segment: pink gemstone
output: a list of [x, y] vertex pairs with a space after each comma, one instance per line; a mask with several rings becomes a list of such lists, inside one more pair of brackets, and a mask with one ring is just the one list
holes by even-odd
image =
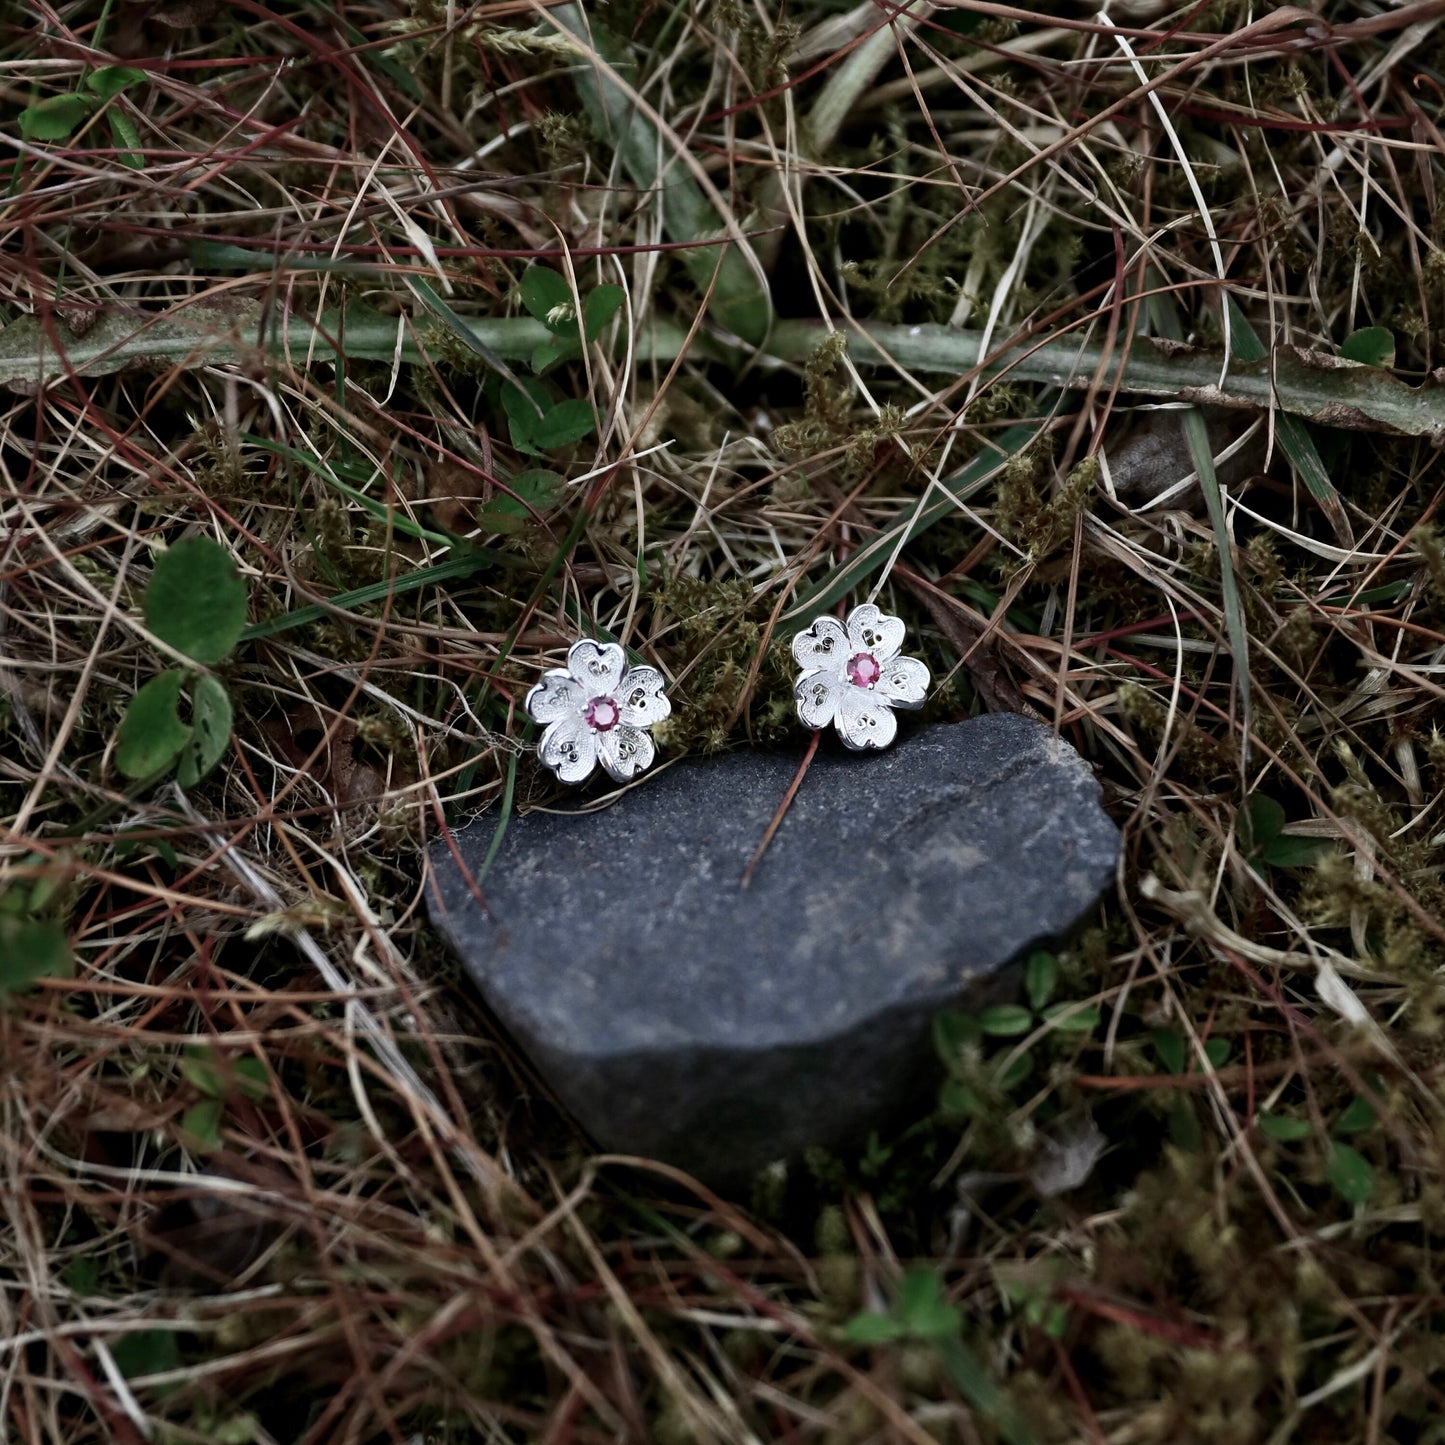
[[861, 687], [871, 687], [881, 677], [881, 667], [871, 653], [861, 652], [852, 657], [847, 664], [847, 674], [854, 684]]
[[585, 720], [594, 731], [607, 731], [615, 727], [620, 718], [620, 710], [617, 704], [611, 697], [596, 697], [588, 704], [584, 714]]

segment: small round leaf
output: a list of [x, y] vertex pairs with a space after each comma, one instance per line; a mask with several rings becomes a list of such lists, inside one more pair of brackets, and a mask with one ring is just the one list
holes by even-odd
[[1327, 1176], [1338, 1194], [1348, 1203], [1357, 1205], [1366, 1203], [1373, 1194], [1376, 1182], [1373, 1169], [1366, 1159], [1352, 1147], [1333, 1141], [1327, 1166]]
[[193, 732], [181, 752], [178, 777], [181, 786], [188, 789], [194, 786], [212, 770], [224, 755], [229, 744], [233, 722], [233, 709], [227, 690], [216, 678], [202, 675], [195, 684], [192, 695]]
[[135, 779], [146, 778], [166, 768], [175, 760], [191, 737], [193, 729], [180, 720], [177, 707], [185, 675], [178, 669], [171, 669], [148, 681], [127, 704], [117, 735], [116, 765], [125, 776]]
[[38, 980], [47, 977], [71, 977], [75, 969], [65, 929], [57, 922], [0, 915], [0, 999], [9, 993], [25, 990]]
[[105, 66], [92, 71], [87, 80], [88, 87], [98, 95], [109, 99], [131, 86], [143, 83], [148, 79], [145, 72], [132, 67], [118, 66]]
[[543, 265], [536, 264], [529, 267], [522, 277], [519, 290], [524, 306], [535, 319], [555, 330], [569, 329], [576, 330], [575, 320], [554, 324], [549, 318], [559, 309], [573, 305], [572, 291], [566, 279], [556, 271]]
[[1281, 1142], [1292, 1142], [1307, 1138], [1312, 1132], [1312, 1126], [1307, 1120], [1264, 1112], [1260, 1112], [1256, 1117], [1256, 1125], [1265, 1137]]
[[219, 663], [235, 647], [246, 624], [247, 590], [227, 550], [207, 537], [195, 536], [178, 541], [158, 558], [143, 602], [146, 625], [156, 637], [199, 664]]
[[58, 141], [67, 139], [92, 113], [97, 103], [93, 97], [74, 93], [50, 97], [22, 110], [19, 116], [23, 138], [27, 140]]
[[994, 1036], [1015, 1036], [1028, 1032], [1033, 1025], [1033, 1016], [1030, 1010], [1018, 1005], [999, 1005], [983, 1010], [978, 1017], [984, 1033]]
[[1395, 364], [1396, 345], [1393, 331], [1383, 327], [1366, 327], [1351, 333], [1344, 341], [1341, 348], [1343, 355], [1348, 359], [1371, 367], [1390, 368]]

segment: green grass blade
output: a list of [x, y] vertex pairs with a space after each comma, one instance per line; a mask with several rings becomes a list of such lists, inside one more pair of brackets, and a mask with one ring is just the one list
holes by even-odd
[[[1341, 545], [1348, 548], [1355, 544], [1343, 505], [1313, 441], [1303, 423], [1297, 416], [1285, 412], [1278, 416], [1276, 428], [1281, 446], [1303, 484], [1320, 506]], [[1261, 361], [1267, 356], [1266, 348], [1232, 296], [1228, 296], [1234, 357], [1244, 361]]]
[[[623, 167], [641, 190], [660, 193], [664, 231], [673, 242], [704, 241], [726, 234], [723, 216], [649, 115], [638, 104], [632, 82], [637, 73], [622, 44], [594, 19], [585, 18], [581, 6], [566, 5], [551, 12], [553, 19], [579, 40], [583, 60], [574, 77], [585, 108], [600, 132], [611, 137]], [[752, 345], [762, 344], [772, 319], [771, 299], [747, 252], [735, 242], [720, 247], [705, 246], [679, 253], [694, 285], [705, 294], [711, 287], [711, 311], [722, 324]]]
[[[1219, 557], [1222, 602], [1239, 703], [1242, 729], [1241, 764], [1247, 768], [1251, 715], [1248, 632], [1236, 576], [1222, 490], [1214, 467], [1213, 452], [1203, 414], [1195, 405], [1181, 411], [1181, 420], [1215, 539]], [[1161, 290], [1149, 299], [1148, 312], [1156, 329], [1168, 344], [1177, 344], [1182, 331], [1173, 297]], [[1136, 337], [1136, 347], [1147, 338]]]
[[469, 577], [494, 565], [521, 566], [521, 560], [477, 547], [438, 563], [427, 565], [394, 579], [386, 579], [338, 594], [323, 604], [312, 604], [249, 626], [241, 635], [240, 642], [261, 640], [312, 622], [334, 617], [338, 613], [445, 581]]
[[[343, 480], [328, 463], [312, 454], [274, 442], [255, 434], [243, 432], [237, 438], [245, 445], [289, 460], [311, 471], [327, 485], [360, 507], [376, 520], [388, 526], [396, 533], [427, 542], [435, 547], [450, 547], [458, 545], [458, 538], [430, 530], [413, 521], [406, 513], [369, 495], [363, 490]], [[370, 480], [381, 475], [377, 471]]]
[[470, 319], [463, 317], [451, 308], [427, 281], [419, 277], [407, 276], [406, 284], [427, 311], [442, 323], [454, 335], [494, 370], [515, 384], [520, 385], [517, 378], [499, 354], [483, 337]]
[[508, 826], [513, 815], [514, 794], [520, 754], [514, 751], [509, 756], [497, 821], [488, 848], [481, 865], [474, 875], [474, 880], [479, 888], [490, 871], [501, 846]]
[[1189, 407], [1181, 413], [1186, 436], [1216, 540], [1220, 562], [1221, 594], [1240, 705], [1242, 732], [1242, 757], [1247, 768], [1251, 712], [1249, 661], [1249, 637], [1233, 561], [1222, 492], [1214, 467], [1212, 451], [1204, 418], [1198, 407]]

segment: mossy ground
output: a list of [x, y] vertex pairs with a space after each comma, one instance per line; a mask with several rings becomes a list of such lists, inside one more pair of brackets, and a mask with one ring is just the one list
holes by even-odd
[[[2, 323], [33, 316], [77, 339], [101, 318], [212, 303], [396, 325], [396, 347], [314, 364], [297, 352], [178, 359], [6, 390], [0, 403], [0, 918], [63, 925], [76, 965], [0, 1006], [0, 1434], [19, 1442], [959, 1440], [1228, 1445], [1444, 1441], [1442, 1086], [1445, 1055], [1442, 467], [1429, 442], [1258, 418], [1245, 480], [1228, 483], [1227, 553], [1200, 489], [1114, 491], [1141, 398], [1081, 376], [1063, 393], [996, 370], [956, 379], [848, 358], [836, 342], [787, 362], [738, 341], [757, 309], [695, 259], [731, 227], [750, 238], [779, 317], [961, 326], [1010, 342], [1178, 334], [1221, 343], [1221, 283], [1265, 342], [1333, 353], [1364, 327], [1385, 328], [1406, 380], [1436, 368], [1445, 292], [1439, 111], [1445, 40], [1431, 8], [1327, 3], [1314, 20], [1228, 3], [1099, 19], [962, 3], [880, 31], [892, 7], [643, 1], [586, 6], [596, 37], [542, 6], [85, 0], [6, 11]], [[498, 1032], [426, 924], [426, 847], [473, 813], [548, 802], [519, 700], [581, 628], [619, 636], [673, 679], [667, 755], [794, 746], [786, 613], [1021, 420], [1043, 423], [1035, 442], [859, 585], [904, 615], [939, 684], [927, 717], [1022, 707], [1055, 724], [1095, 767], [1126, 842], [1119, 889], [1004, 1011], [939, 1025], [946, 1079], [938, 1112], [724, 1201], [647, 1162], [596, 1160]], [[193, 532], [224, 543], [248, 585], [253, 632], [217, 670], [237, 710], [224, 763], [191, 791], [118, 773], [114, 735], [131, 696], [172, 661], [142, 625], [142, 597], [158, 551]], [[548, 402], [589, 399], [596, 428], [539, 456], [518, 450], [505, 387], [532, 374], [447, 318], [525, 318], [521, 278], [538, 256], [587, 296], [620, 286], [619, 318], [545, 372]], [[597, 107], [611, 74], [645, 99], [651, 128], [628, 169]], [[705, 198], [706, 227], [681, 235], [680, 184]], [[1300, 480], [1303, 453], [1323, 463], [1336, 514]], [[648, 349], [649, 328], [695, 325], [686, 347]], [[90, 78], [108, 65], [138, 72], [105, 99]], [[911, 1315], [920, 1270], [940, 1284]]]

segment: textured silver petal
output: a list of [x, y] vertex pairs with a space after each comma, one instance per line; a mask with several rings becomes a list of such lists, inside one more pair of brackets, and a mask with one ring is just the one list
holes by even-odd
[[898, 656], [883, 664], [881, 674], [873, 692], [881, 695], [893, 706], [912, 710], [923, 706], [931, 680], [927, 666], [918, 659]]
[[572, 645], [568, 652], [567, 670], [578, 682], [586, 694], [585, 702], [597, 697], [615, 697], [626, 666], [626, 656], [622, 647], [614, 643], [599, 643], [590, 639], [582, 639]]
[[603, 767], [615, 781], [626, 782], [651, 766], [655, 756], [655, 748], [651, 737], [641, 729], [621, 722], [617, 727], [597, 735], [598, 754]]
[[800, 720], [806, 727], [817, 730], [825, 728], [834, 722], [838, 714], [839, 700], [842, 690], [850, 685], [837, 673], [827, 669], [815, 669], [802, 674], [794, 683], [794, 696]]
[[539, 724], [549, 724], [569, 714], [580, 714], [589, 699], [584, 694], [582, 686], [567, 670], [555, 669], [545, 673], [542, 678], [528, 693], [525, 700], [526, 711]]
[[880, 665], [885, 663], [900, 652], [906, 632], [905, 625], [899, 617], [883, 613], [875, 604], [867, 603], [853, 609], [846, 621], [846, 634], [851, 653], [870, 653]]
[[555, 773], [560, 780], [567, 783], [577, 783], [585, 780], [595, 768], [598, 756], [598, 738], [581, 715], [568, 715], [551, 724], [543, 734], [538, 749], [540, 760]]
[[808, 627], [794, 636], [792, 644], [793, 659], [804, 669], [824, 668], [841, 674], [850, 654], [847, 635], [841, 623], [828, 614], [815, 619]]
[[879, 749], [885, 748], [893, 742], [897, 731], [897, 721], [886, 699], [870, 689], [850, 686], [842, 692], [836, 729], [845, 745], [852, 750]]
[[638, 728], [647, 728], [671, 715], [671, 704], [665, 693], [665, 679], [658, 669], [643, 665], [632, 668], [622, 677], [616, 697], [624, 723]]

